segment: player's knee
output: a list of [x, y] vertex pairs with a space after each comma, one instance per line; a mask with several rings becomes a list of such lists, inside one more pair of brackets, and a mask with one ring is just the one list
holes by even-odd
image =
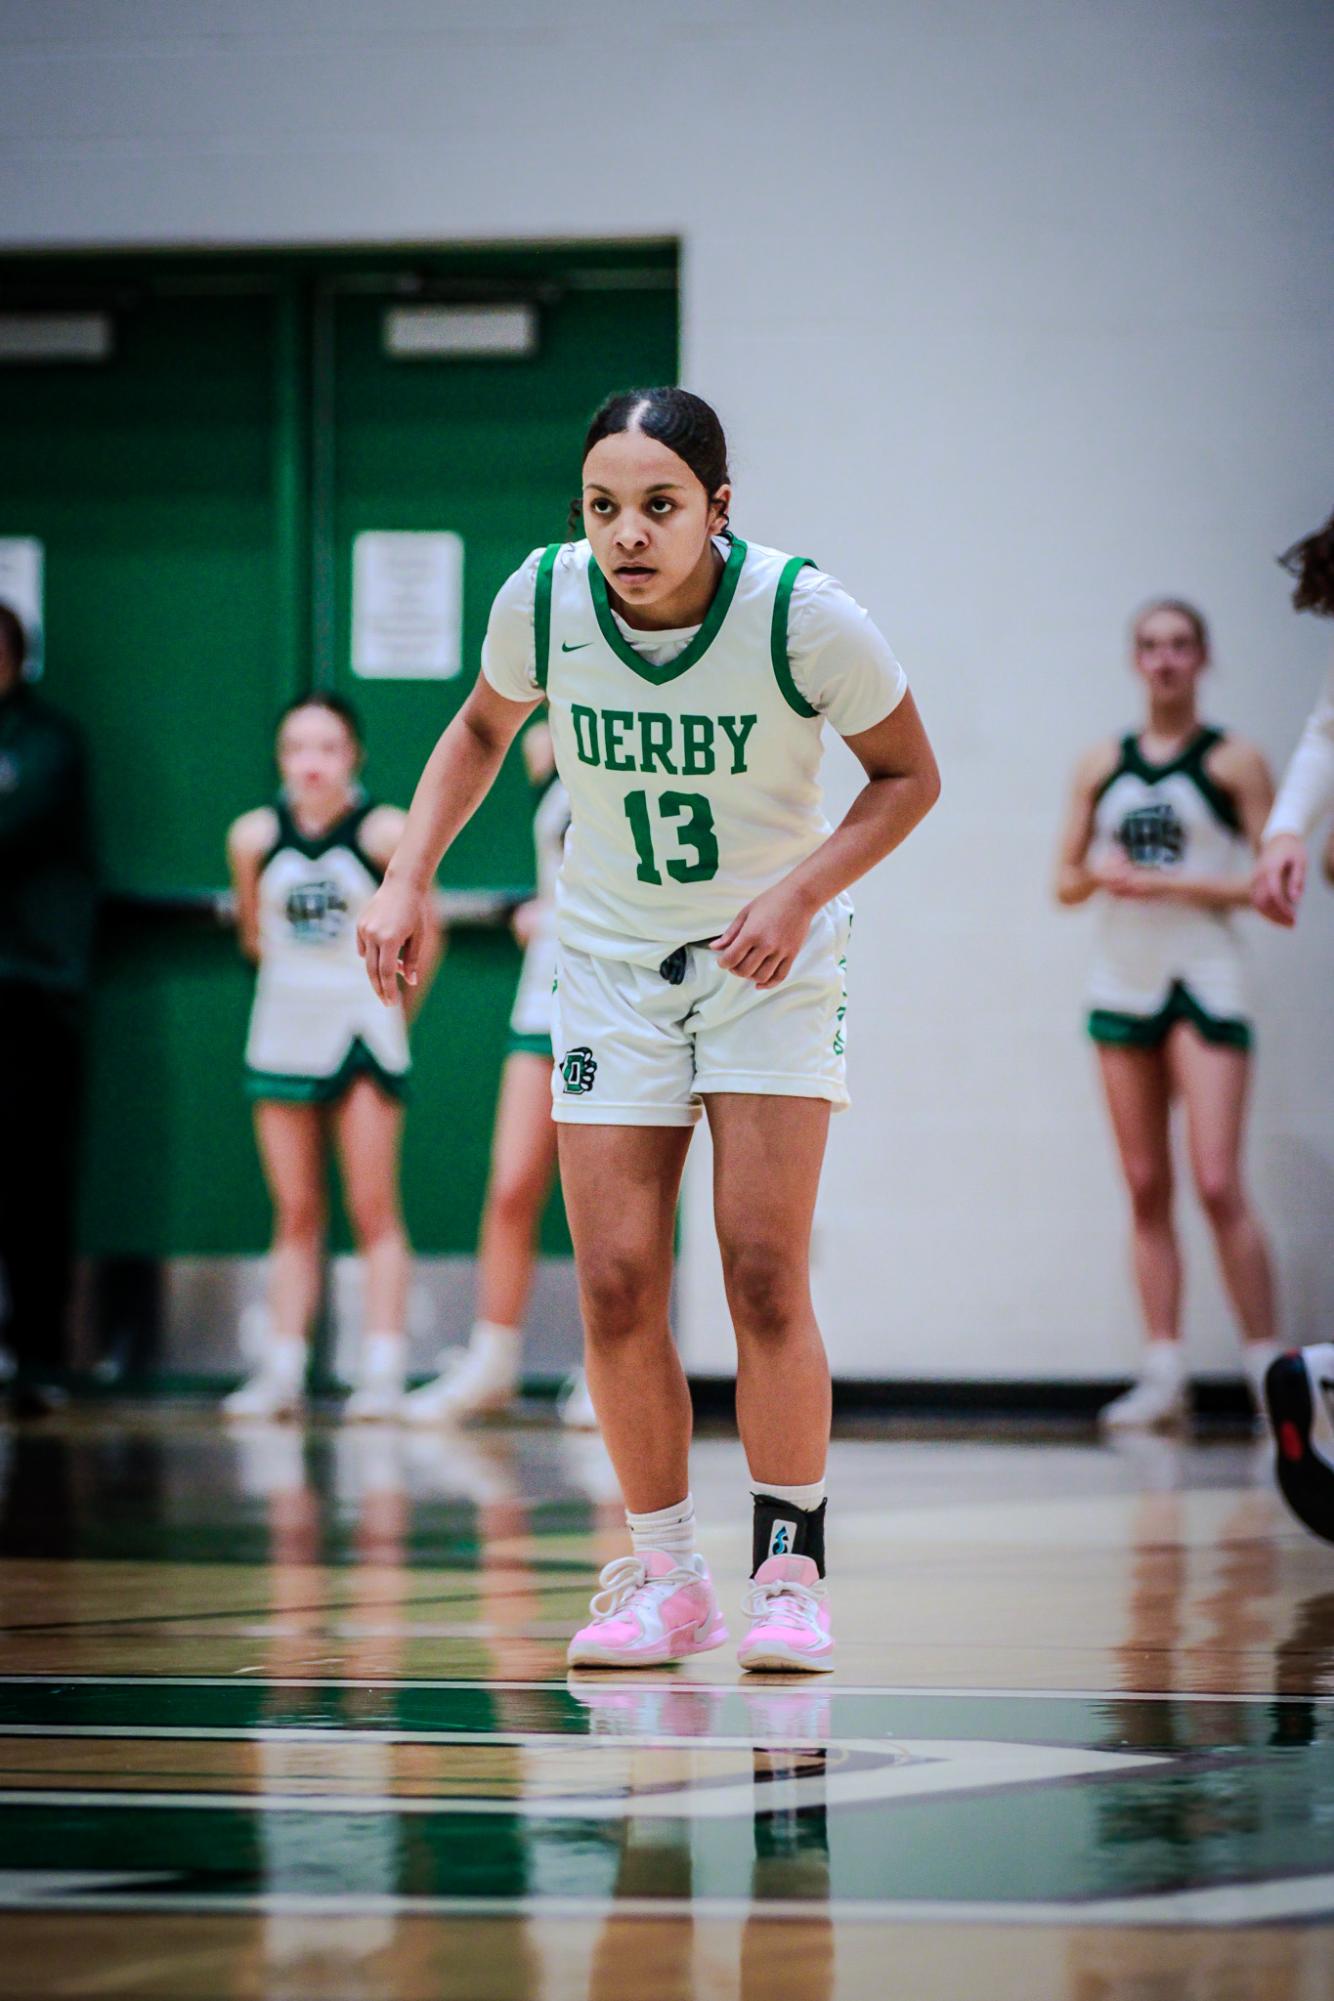
[[541, 1208], [544, 1191], [544, 1185], [531, 1175], [500, 1173], [493, 1178], [488, 1191], [487, 1207], [494, 1220], [517, 1229], [533, 1224]]
[[723, 1255], [728, 1299], [740, 1332], [761, 1336], [780, 1335], [796, 1314], [804, 1309], [809, 1292], [804, 1265], [796, 1264], [786, 1246], [753, 1241], [727, 1250]]
[[1132, 1211], [1136, 1222], [1144, 1224], [1165, 1222], [1171, 1216], [1172, 1188], [1170, 1173], [1157, 1161], [1148, 1160], [1133, 1160], [1126, 1165], [1126, 1176]]
[[1206, 1161], [1196, 1164], [1195, 1183], [1200, 1202], [1214, 1226], [1222, 1226], [1236, 1221], [1245, 1210], [1245, 1198], [1239, 1176], [1234, 1165], [1227, 1161]]
[[656, 1275], [637, 1257], [609, 1252], [590, 1262], [586, 1259], [580, 1275], [583, 1310], [588, 1336], [591, 1342], [616, 1342], [644, 1327], [649, 1317]]

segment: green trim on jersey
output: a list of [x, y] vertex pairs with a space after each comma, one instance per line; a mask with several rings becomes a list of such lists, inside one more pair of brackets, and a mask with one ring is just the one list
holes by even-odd
[[549, 1062], [555, 1061], [551, 1036], [537, 1033], [511, 1032], [506, 1043], [506, 1055], [529, 1054], [543, 1057]]
[[404, 1102], [411, 1092], [408, 1074], [387, 1071], [359, 1036], [354, 1039], [338, 1069], [328, 1077], [315, 1077], [297, 1074], [264, 1072], [247, 1067], [245, 1074], [245, 1095], [251, 1101], [274, 1101], [328, 1105], [340, 1100], [359, 1077], [367, 1076], [387, 1095]]
[[1252, 1045], [1252, 1028], [1246, 1020], [1216, 1017], [1203, 1008], [1184, 982], [1176, 981], [1162, 1007], [1153, 1015], [1141, 1016], [1114, 1010], [1095, 1008], [1089, 1013], [1087, 1025], [1091, 1038], [1098, 1044], [1153, 1050], [1161, 1046], [1177, 1022], [1188, 1022], [1205, 1042], [1247, 1051]]
[[534, 623], [535, 671], [538, 688], [544, 691], [547, 687], [549, 663], [552, 589], [554, 568], [564, 544], [547, 545], [540, 561], [535, 582]]
[[695, 636], [680, 655], [665, 664], [656, 665], [636, 652], [620, 631], [610, 605], [606, 581], [591, 554], [588, 563], [588, 581], [596, 618], [604, 638], [620, 659], [642, 678], [659, 687], [678, 678], [700, 659], [717, 636], [735, 594], [748, 547], [740, 538], [733, 538], [727, 559], [708, 613]]
[[261, 863], [261, 874], [281, 851], [294, 851], [309, 861], [317, 861], [333, 849], [344, 848], [353, 854], [377, 881], [383, 880], [384, 867], [367, 853], [360, 842], [361, 827], [376, 807], [376, 801], [362, 797], [320, 837], [304, 836], [297, 826], [289, 804], [280, 794], [273, 804], [279, 828]]
[[1204, 761], [1210, 751], [1225, 739], [1226, 732], [1213, 726], [1202, 725], [1195, 735], [1173, 759], [1157, 764], [1144, 755], [1138, 736], [1132, 733], [1122, 739], [1116, 765], [1094, 794], [1095, 806], [1121, 776], [1129, 774], [1138, 777], [1147, 784], [1154, 785], [1171, 776], [1181, 774], [1190, 779], [1222, 825], [1236, 833], [1244, 832], [1235, 801], [1207, 772]]
[[792, 674], [788, 648], [788, 621], [791, 599], [796, 579], [804, 567], [817, 567], [810, 559], [795, 557], [789, 560], [782, 570], [775, 594], [771, 626], [771, 660], [779, 687], [790, 708], [798, 715], [807, 719], [816, 717], [820, 713], [801, 696]]

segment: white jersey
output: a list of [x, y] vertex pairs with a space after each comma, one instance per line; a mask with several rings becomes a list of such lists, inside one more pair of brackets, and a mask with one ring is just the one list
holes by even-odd
[[1334, 665], [1330, 666], [1324, 689], [1309, 717], [1302, 736], [1284, 774], [1276, 801], [1264, 830], [1265, 841], [1285, 832], [1305, 838], [1334, 803]]
[[556, 971], [555, 894], [570, 817], [568, 793], [555, 773], [540, 787], [533, 825], [536, 877], [536, 898], [541, 910], [526, 945], [510, 1022], [511, 1035], [520, 1038], [550, 1038], [552, 1018], [552, 994]]
[[556, 895], [560, 943], [597, 956], [654, 964], [679, 945], [715, 937], [746, 903], [802, 863], [828, 835], [819, 779], [824, 719], [846, 736], [869, 729], [893, 711], [908, 686], [903, 671], [869, 617], [833, 579], [797, 558], [732, 538], [717, 544], [726, 561], [713, 603], [701, 627], [673, 632], [640, 632], [617, 618], [587, 540], [536, 551], [496, 598], [483, 656], [483, 672], [500, 694], [520, 702], [546, 692], [557, 767], [569, 794], [573, 818]]
[[[1157, 766], [1145, 759], [1136, 736], [1123, 738], [1118, 763], [1096, 798], [1091, 860], [1122, 854], [1136, 866], [1198, 878], [1242, 877], [1250, 866], [1250, 851], [1232, 798], [1209, 777], [1205, 760], [1224, 733], [1206, 727], [1171, 761]], [[1098, 897], [1096, 944], [1089, 999], [1094, 1009], [1142, 1017], [1158, 1013], [1176, 984], [1186, 987], [1199, 1006], [1218, 1019], [1245, 1019], [1248, 1012], [1246, 970], [1236, 912], [1200, 908], [1180, 901], [1142, 902], [1102, 894]]]
[[387, 1009], [372, 991], [355, 941], [359, 917], [379, 884], [382, 872], [359, 846], [359, 833], [372, 805], [359, 803], [321, 839], [308, 839], [299, 833], [285, 804], [277, 806], [278, 834], [259, 874], [259, 968], [245, 1059], [251, 1072], [295, 1078], [327, 1079], [336, 1075], [358, 1039], [387, 1074], [402, 1075], [410, 1068], [402, 1003]]

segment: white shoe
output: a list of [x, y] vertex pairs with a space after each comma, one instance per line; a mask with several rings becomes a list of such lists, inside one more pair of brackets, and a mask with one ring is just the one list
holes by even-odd
[[1104, 1407], [1098, 1414], [1098, 1423], [1105, 1429], [1165, 1430], [1185, 1424], [1188, 1414], [1184, 1386], [1179, 1375], [1172, 1373], [1146, 1372], [1129, 1390]]
[[497, 1356], [469, 1348], [447, 1351], [439, 1376], [404, 1397], [401, 1414], [408, 1423], [423, 1425], [454, 1422], [470, 1417], [507, 1410], [519, 1390], [517, 1370]]
[[286, 1420], [296, 1418], [303, 1412], [304, 1398], [301, 1380], [285, 1370], [280, 1371], [266, 1365], [222, 1401], [222, 1414], [229, 1420]]
[[345, 1422], [392, 1422], [403, 1417], [406, 1398], [402, 1378], [393, 1381], [367, 1382], [356, 1386], [343, 1405], [342, 1416]]
[[392, 1422], [402, 1417], [405, 1400], [406, 1341], [399, 1334], [373, 1334], [365, 1339], [356, 1383], [342, 1410], [343, 1419], [349, 1422]]
[[557, 1409], [561, 1422], [571, 1430], [600, 1431], [599, 1421], [591, 1398], [584, 1369], [576, 1369], [565, 1381], [557, 1398]]

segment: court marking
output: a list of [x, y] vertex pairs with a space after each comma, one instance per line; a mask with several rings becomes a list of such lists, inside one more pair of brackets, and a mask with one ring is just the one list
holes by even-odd
[[[54, 1887], [53, 1872], [0, 1871], [0, 1910], [200, 1916], [247, 1915], [322, 1919], [431, 1916], [476, 1919], [566, 1919], [606, 1921], [673, 1918], [810, 1922], [1046, 1926], [1119, 1929], [1197, 1927], [1226, 1930], [1334, 1914], [1334, 1873], [1229, 1883], [1208, 1888], [1062, 1903], [904, 1901], [852, 1902], [839, 1899], [585, 1898], [562, 1896], [487, 1898], [376, 1895], [340, 1892], [336, 1900], [295, 1893], [190, 1893], [76, 1890], [64, 1895]], [[134, 1880], [162, 1882], [161, 1871]], [[104, 1875], [101, 1882], [128, 1880]]]
[[[771, 1693], [791, 1689], [789, 1680], [779, 1684], [775, 1678], [741, 1676], [733, 1682], [713, 1683], [672, 1676], [657, 1679], [639, 1672], [631, 1679], [610, 1670], [606, 1677], [518, 1680], [429, 1678], [297, 1676], [265, 1677], [259, 1685], [269, 1688], [316, 1689], [482, 1691], [559, 1691], [571, 1693], [594, 1688], [644, 1691], [669, 1689], [719, 1696], [744, 1691]], [[929, 1684], [852, 1684], [821, 1679], [820, 1696], [877, 1696], [968, 1700], [1005, 1699], [1046, 1701], [1199, 1703], [1239, 1705], [1334, 1705], [1334, 1694], [1282, 1694], [1263, 1690], [1252, 1693], [1090, 1688], [1027, 1688], [936, 1686]], [[258, 1665], [225, 1675], [0, 1672], [0, 1686], [90, 1687], [94, 1686], [228, 1688], [264, 1672]]]
[[[388, 1817], [498, 1815], [520, 1820], [718, 1819], [755, 1816], [754, 1775], [748, 1770], [721, 1781], [693, 1786], [687, 1774], [678, 1782], [613, 1793], [563, 1793], [549, 1797], [518, 1795], [509, 1799], [387, 1793], [215, 1792], [23, 1787], [0, 1788], [0, 1806], [54, 1809], [217, 1811], [335, 1815], [380, 1813]], [[765, 1782], [764, 1814], [905, 1800], [1120, 1775], [1176, 1762], [1156, 1754], [1111, 1752], [985, 1740], [879, 1739], [843, 1739], [838, 1748], [865, 1761], [860, 1766], [801, 1776], [775, 1776]], [[565, 1740], [561, 1749], [616, 1751], [624, 1740]]]

